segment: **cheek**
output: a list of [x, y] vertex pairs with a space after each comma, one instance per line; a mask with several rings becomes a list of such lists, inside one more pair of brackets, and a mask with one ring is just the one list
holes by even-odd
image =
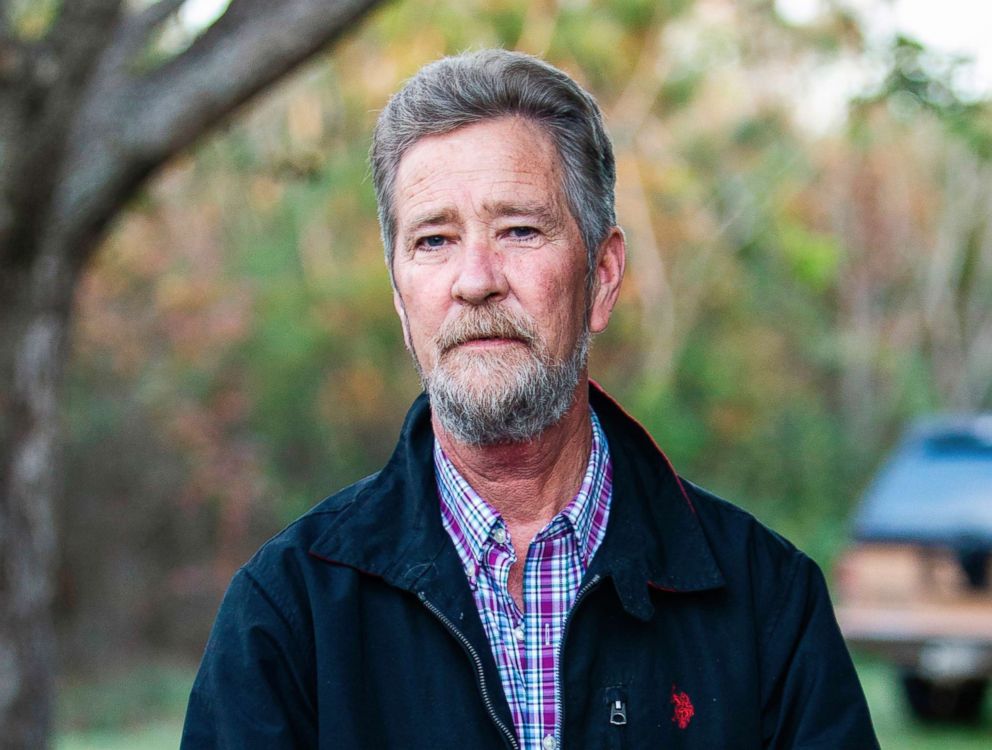
[[569, 276], [559, 273], [540, 278], [533, 288], [535, 306], [532, 309], [539, 322], [544, 320], [545, 334], [549, 346], [562, 352], [569, 348], [581, 330], [585, 310], [584, 279], [574, 279]]
[[444, 321], [445, 307], [442, 298], [428, 295], [425, 288], [416, 288], [416, 293], [410, 293], [409, 286], [403, 296], [406, 325], [406, 334], [412, 343], [420, 358], [430, 357], [432, 343]]
[[423, 272], [427, 269], [404, 268], [396, 273], [395, 282], [400, 292], [410, 325], [415, 330], [422, 327], [426, 321], [443, 309], [445, 296], [439, 273]]
[[565, 274], [558, 268], [557, 273], [549, 274], [542, 290], [545, 299], [549, 300], [556, 310], [560, 311], [563, 316], [567, 315], [571, 318], [574, 313], [581, 313], [585, 307], [585, 276], [584, 271], [573, 267]]
[[427, 317], [424, 311], [416, 307], [407, 307], [407, 316], [408, 326], [411, 337], [416, 341], [423, 341], [427, 336], [432, 326], [431, 322]]

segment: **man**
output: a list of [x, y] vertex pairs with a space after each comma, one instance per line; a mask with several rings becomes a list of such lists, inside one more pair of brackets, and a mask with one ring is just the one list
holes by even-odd
[[534, 58], [498, 50], [447, 58], [426, 67], [389, 102], [377, 123], [371, 155], [387, 260], [404, 337], [426, 389], [409, 412], [395, 453], [383, 470], [331, 497], [265, 545], [235, 577], [222, 605], [189, 704], [183, 748], [667, 748], [877, 748], [864, 699], [832, 614], [822, 575], [808, 558], [743, 512], [679, 478], [643, 429], [586, 377], [589, 336], [607, 327], [624, 272], [625, 240], [614, 219], [614, 160], [596, 103], [563, 73]]

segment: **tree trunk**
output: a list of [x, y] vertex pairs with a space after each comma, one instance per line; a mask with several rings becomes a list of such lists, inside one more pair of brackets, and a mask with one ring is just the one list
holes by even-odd
[[0, 750], [48, 748], [51, 734], [54, 661], [53, 627], [50, 615], [57, 544], [53, 510], [60, 475], [58, 401], [75, 280], [114, 217], [151, 173], [256, 95], [342, 35], [377, 4], [377, 0], [232, 0], [221, 17], [184, 50], [153, 68], [140, 63], [164, 22], [176, 13], [185, 0], [158, 0], [133, 10], [125, 0], [76, 0], [61, 3], [42, 39], [19, 39], [0, 2], [0, 168]]
[[50, 614], [56, 552], [56, 533], [52, 516], [60, 471], [58, 448], [59, 421], [58, 394], [64, 360], [72, 286], [69, 272], [57, 255], [41, 252], [27, 268], [0, 269], [0, 370], [0, 747], [4, 750], [48, 748], [51, 734], [54, 661], [54, 635]]

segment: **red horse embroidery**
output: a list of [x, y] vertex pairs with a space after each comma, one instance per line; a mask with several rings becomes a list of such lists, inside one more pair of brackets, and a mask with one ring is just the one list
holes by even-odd
[[694, 707], [688, 695], [684, 692], [680, 691], [673, 685], [672, 687], [671, 702], [674, 706], [674, 713], [671, 721], [677, 724], [680, 730], [686, 729], [694, 715]]

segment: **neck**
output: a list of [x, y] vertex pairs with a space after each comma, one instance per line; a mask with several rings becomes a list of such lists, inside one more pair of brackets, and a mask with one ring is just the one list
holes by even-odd
[[470, 445], [456, 441], [434, 418], [433, 425], [435, 434], [447, 456], [472, 488], [504, 518], [513, 536], [514, 527], [541, 530], [578, 492], [588, 462], [591, 440], [587, 378], [580, 377], [572, 405], [559, 422], [527, 442], [490, 445]]

